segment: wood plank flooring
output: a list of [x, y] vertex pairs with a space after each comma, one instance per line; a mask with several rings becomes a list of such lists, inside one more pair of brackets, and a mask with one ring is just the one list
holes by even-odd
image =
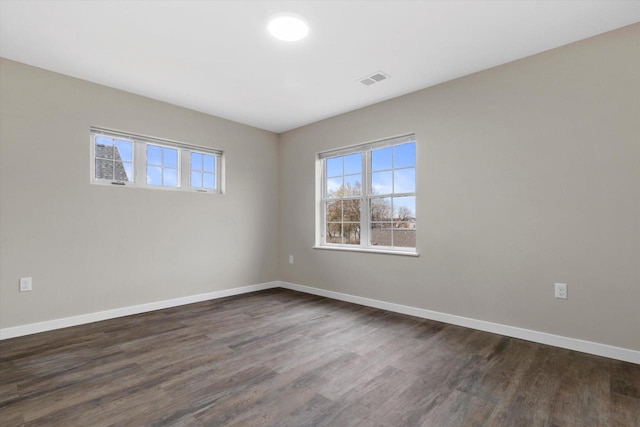
[[253, 426], [640, 426], [640, 366], [333, 300], [281, 289], [269, 290], [7, 340], [0, 342], [0, 425], [59, 426], [162, 426], [166, 425]]

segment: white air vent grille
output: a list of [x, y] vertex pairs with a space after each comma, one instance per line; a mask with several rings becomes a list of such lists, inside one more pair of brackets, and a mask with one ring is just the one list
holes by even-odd
[[371, 75], [370, 75], [358, 80], [358, 81], [364, 85], [369, 86], [371, 85], [387, 79], [389, 78], [389, 76], [382, 72], [377, 72]]

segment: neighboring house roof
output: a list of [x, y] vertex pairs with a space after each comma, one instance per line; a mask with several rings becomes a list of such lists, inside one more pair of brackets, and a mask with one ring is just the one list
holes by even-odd
[[117, 181], [129, 181], [118, 148], [114, 146], [109, 146], [101, 144], [96, 144], [96, 153], [95, 151], [96, 162], [95, 169], [96, 167], [95, 176], [99, 179], [109, 179]]

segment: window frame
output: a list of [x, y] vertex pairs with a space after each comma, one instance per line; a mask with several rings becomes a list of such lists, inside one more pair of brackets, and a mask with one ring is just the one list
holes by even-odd
[[[176, 189], [180, 189], [182, 182], [182, 176], [184, 168], [182, 166], [182, 152], [183, 150], [178, 147], [157, 143], [148, 142], [144, 143], [145, 159], [145, 179], [144, 181], [145, 187], [153, 188]], [[159, 167], [161, 170], [162, 184], [157, 185], [148, 183], [148, 171], [149, 167]], [[177, 151], [176, 167], [164, 166], [164, 148], [170, 149], [173, 149]], [[150, 164], [148, 157], [149, 146], [152, 146], [161, 148], [161, 164], [159, 165]], [[164, 169], [176, 169], [176, 185], [172, 186], [164, 185]]]
[[[188, 179], [186, 187], [191, 191], [200, 192], [219, 192], [220, 180], [220, 168], [221, 160], [220, 156], [215, 155], [210, 152], [206, 152], [202, 150], [192, 149], [185, 153], [185, 159], [188, 155], [188, 159], [182, 162], [187, 163], [188, 167], [187, 173]], [[191, 174], [193, 170], [191, 163], [191, 156], [193, 153], [197, 154], [213, 156], [214, 160], [214, 188], [212, 189], [204, 187], [192, 187], [191, 182]], [[203, 181], [205, 173], [210, 174], [204, 170], [204, 164], [202, 170], [198, 170], [203, 174]]]
[[[136, 148], [137, 144], [131, 139], [124, 136], [120, 137], [109, 135], [92, 133], [90, 139], [91, 143], [90, 148], [90, 180], [91, 184], [106, 185], [133, 186], [136, 178], [137, 168], [136, 160], [137, 156]], [[129, 142], [132, 144], [132, 161], [131, 159], [132, 175], [131, 180], [127, 181], [121, 181], [114, 179], [96, 178], [96, 160], [98, 160], [96, 150], [96, 139], [99, 137], [106, 137], [114, 140], [114, 146], [116, 139]], [[115, 162], [115, 158], [111, 161]]]
[[[181, 191], [215, 194], [224, 194], [224, 153], [220, 150], [163, 139], [107, 129], [91, 126], [90, 131], [90, 183], [95, 185], [118, 186], [158, 190]], [[101, 136], [116, 140], [122, 140], [132, 143], [132, 176], [130, 181], [119, 181], [111, 179], [96, 178], [96, 139]], [[177, 150], [177, 186], [171, 186], [147, 184], [147, 166], [154, 166], [148, 164], [147, 151], [149, 145]], [[192, 188], [190, 184], [191, 163], [190, 165], [191, 153], [210, 155], [214, 157], [214, 178], [215, 188]], [[164, 170], [164, 164], [159, 166]]]
[[[320, 249], [330, 249], [361, 252], [369, 252], [404, 255], [418, 256], [417, 229], [417, 205], [415, 209], [414, 222], [416, 233], [416, 247], [389, 246], [371, 245], [371, 222], [370, 204], [372, 199], [383, 198], [413, 197], [417, 200], [417, 188], [412, 192], [394, 193], [395, 170], [407, 169], [412, 167], [410, 166], [395, 168], [393, 162], [391, 168], [384, 171], [391, 171], [392, 179], [392, 192], [388, 194], [372, 194], [372, 151], [377, 149], [396, 146], [412, 142], [415, 144], [415, 162], [413, 166], [414, 174], [417, 169], [417, 142], [414, 134], [412, 133], [318, 153], [316, 157], [316, 200], [317, 204], [316, 213], [316, 242], [313, 248]], [[358, 200], [360, 204], [360, 244], [333, 243], [327, 242], [327, 203], [338, 200]], [[329, 198], [327, 184], [327, 159], [347, 156], [356, 153], [361, 153], [362, 186], [360, 195], [337, 198]], [[345, 176], [344, 163], [343, 164], [343, 177]], [[413, 179], [416, 188], [417, 180]], [[392, 224], [393, 222], [393, 206], [392, 208]]]
[[[362, 245], [363, 236], [365, 238], [363, 227], [363, 217], [364, 212], [362, 201], [366, 188], [364, 184], [365, 174], [365, 157], [363, 153], [356, 151], [357, 152], [341, 155], [329, 156], [322, 159], [322, 169], [323, 173], [322, 184], [322, 217], [324, 226], [321, 232], [323, 238], [321, 242], [327, 246], [354, 247]], [[326, 241], [326, 231], [328, 224], [326, 220], [327, 210], [327, 203], [339, 201], [343, 202], [343, 213], [344, 211], [344, 201], [360, 201], [360, 219], [359, 223], [360, 229], [360, 244], [330, 243]], [[361, 182], [362, 180], [360, 195], [343, 196], [338, 198], [332, 198], [328, 197], [327, 181], [329, 178], [326, 174], [327, 169], [326, 162], [329, 159], [349, 156], [354, 154], [361, 154]], [[341, 177], [343, 178], [343, 187], [344, 185], [344, 177], [356, 174], [345, 174], [344, 161], [343, 159], [343, 168]], [[341, 235], [345, 222], [343, 216], [340, 222], [341, 226]], [[355, 223], [355, 221], [346, 221], [350, 224]]]

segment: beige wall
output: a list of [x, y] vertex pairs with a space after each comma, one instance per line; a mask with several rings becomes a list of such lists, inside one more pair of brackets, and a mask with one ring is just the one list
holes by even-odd
[[[265, 282], [279, 279], [275, 248], [278, 240], [277, 135], [250, 127], [3, 59], [0, 69], [0, 329], [8, 327]], [[89, 185], [89, 128], [92, 124], [222, 149], [226, 157], [226, 194], [222, 196], [193, 193]], [[34, 291], [18, 293], [18, 278], [32, 275]]]
[[[6, 60], [0, 61], [0, 329], [20, 325], [276, 280], [281, 280], [493, 322], [640, 350], [640, 25], [636, 25], [297, 129], [282, 136]], [[314, 250], [314, 161], [316, 152], [414, 131], [418, 141], [418, 258], [399, 256]], [[227, 167], [227, 192], [224, 196], [89, 185], [89, 128], [92, 124], [224, 149]], [[569, 300], [553, 299], [553, 282], [569, 283]], [[33, 276], [34, 292], [18, 293], [18, 277]], [[295, 255], [295, 265], [286, 261], [289, 254]]]
[[[606, 34], [287, 132], [281, 136], [279, 149], [281, 213], [280, 278], [285, 281], [632, 349], [640, 351], [640, 24]], [[314, 164], [315, 152], [415, 131], [417, 139], [417, 202], [419, 258], [365, 253], [349, 253], [314, 249]], [[553, 299], [553, 282], [569, 283], [569, 300]], [[287, 254], [295, 255], [295, 264], [287, 263]]]

